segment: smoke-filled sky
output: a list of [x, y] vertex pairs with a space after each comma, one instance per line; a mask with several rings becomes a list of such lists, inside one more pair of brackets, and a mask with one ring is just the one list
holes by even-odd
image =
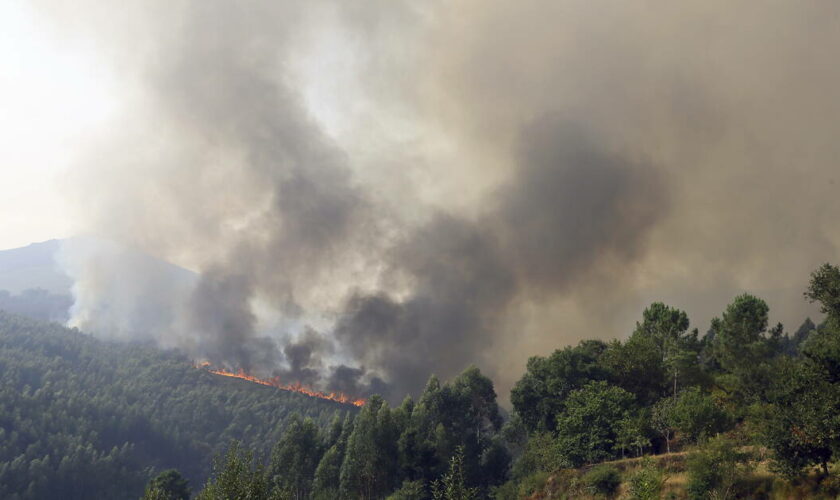
[[840, 5], [833, 1], [543, 1], [461, 0], [456, 2], [224, 0], [108, 2], [11, 1], [0, 47], [0, 64], [13, 71], [0, 78], [0, 109], [9, 111], [3, 134], [14, 139], [1, 150], [3, 243], [13, 244], [65, 234], [87, 233], [195, 270], [196, 280], [153, 279], [134, 250], [67, 248], [62, 261], [76, 281], [74, 324], [115, 337], [145, 335], [204, 359], [350, 392], [385, 391], [394, 399], [419, 389], [431, 372], [448, 378], [473, 362], [494, 378], [502, 398], [522, 372], [527, 358], [585, 338], [624, 337], [647, 304], [657, 299], [685, 309], [700, 331], [737, 293], [752, 292], [768, 300], [773, 317], [794, 329], [813, 309], [801, 299], [811, 269], [840, 257], [840, 64]]

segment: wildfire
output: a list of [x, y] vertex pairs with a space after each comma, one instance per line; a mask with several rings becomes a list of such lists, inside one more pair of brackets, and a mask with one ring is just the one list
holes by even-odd
[[236, 372], [233, 372], [222, 369], [216, 369], [210, 368], [210, 362], [203, 362], [195, 366], [198, 368], [202, 368], [213, 374], [245, 380], [270, 387], [274, 387], [278, 389], [300, 393], [310, 396], [333, 401], [345, 404], [351, 404], [358, 407], [363, 406], [367, 401], [362, 398], [354, 398], [341, 393], [330, 392], [326, 393], [309, 388], [299, 383], [285, 384], [281, 382], [279, 377], [275, 377], [268, 379], [262, 379], [248, 374], [241, 369]]

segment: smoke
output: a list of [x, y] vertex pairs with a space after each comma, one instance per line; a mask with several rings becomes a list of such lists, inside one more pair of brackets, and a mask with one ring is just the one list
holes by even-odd
[[835, 2], [682, 2], [494, 1], [428, 2], [421, 6], [395, 2], [252, 2], [246, 8], [220, 1], [139, 2], [128, 9], [88, 2], [69, 7], [45, 0], [38, 3], [62, 36], [87, 38], [124, 82], [123, 118], [104, 132], [68, 182], [69, 205], [91, 232], [198, 272], [189, 286], [173, 288], [129, 258], [93, 259], [82, 252], [64, 262], [76, 280], [73, 322], [90, 330], [130, 338], [146, 335], [216, 363], [289, 378], [348, 393], [387, 392], [393, 399], [419, 390], [431, 372], [449, 378], [474, 361], [493, 376], [502, 396], [522, 372], [527, 357], [588, 337], [612, 338], [627, 335], [646, 303], [659, 299], [685, 309], [700, 329], [737, 294], [747, 290], [767, 299], [778, 319], [795, 324], [814, 311], [800, 299], [810, 270], [825, 261], [836, 261], [840, 244], [836, 132], [840, 109], [840, 68], [830, 63], [840, 42], [840, 9]]

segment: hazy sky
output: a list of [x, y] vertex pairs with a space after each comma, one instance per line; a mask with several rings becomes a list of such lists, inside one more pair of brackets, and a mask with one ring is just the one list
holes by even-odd
[[95, 48], [74, 43], [74, 39], [58, 38], [48, 24], [44, 23], [26, 0], [8, 0], [0, 3], [0, 140], [0, 249], [21, 246], [32, 242], [73, 234], [74, 222], [67, 217], [61, 186], [71, 172], [71, 167], [90, 137], [112, 117], [119, 105], [118, 89], [111, 84], [108, 69], [98, 64]]
[[[446, 378], [473, 361], [493, 375], [505, 393], [531, 356], [588, 337], [613, 338], [627, 335], [646, 304], [659, 299], [685, 309], [700, 331], [738, 293], [754, 292], [770, 302], [771, 317], [793, 328], [813, 310], [801, 297], [811, 269], [840, 257], [840, 199], [837, 195], [840, 119], [840, 4], [834, 1], [670, 1], [508, 0], [311, 2], [268, 0], [236, 4], [219, 0], [103, 2], [5, 1], [0, 8], [0, 248], [81, 232], [104, 236], [200, 272], [196, 289], [164, 299], [162, 282], [146, 279], [142, 266], [84, 253], [70, 263], [78, 280], [76, 317], [133, 331], [139, 325], [157, 330], [159, 340], [232, 364], [285, 368], [300, 375], [346, 363], [366, 384], [381, 376], [399, 391], [414, 391], [433, 370]], [[265, 349], [264, 335], [281, 340], [276, 353]], [[146, 306], [151, 296], [167, 306], [165, 314]], [[124, 314], [106, 322], [98, 310]], [[118, 279], [130, 267], [136, 280]], [[120, 308], [102, 305], [120, 296]]]

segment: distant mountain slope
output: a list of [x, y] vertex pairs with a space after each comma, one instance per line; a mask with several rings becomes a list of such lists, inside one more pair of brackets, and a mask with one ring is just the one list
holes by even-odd
[[61, 245], [61, 240], [54, 240], [37, 243], [33, 243], [28, 246], [0, 251], [0, 290], [5, 290], [16, 294], [28, 289], [41, 288], [54, 294], [71, 295], [72, 280], [56, 263], [54, 259]]
[[180, 469], [197, 488], [208, 474], [211, 457], [233, 440], [242, 440], [248, 447], [265, 452], [278, 440], [287, 416], [296, 411], [324, 426], [337, 415], [354, 414], [358, 408], [227, 377], [221, 377], [193, 367], [185, 357], [144, 346], [104, 342], [77, 331], [0, 312], [0, 498], [139, 498], [146, 480], [157, 470], [172, 467]]
[[[34, 319], [65, 322], [69, 319], [69, 310], [74, 302], [72, 291], [74, 277], [94, 269], [102, 275], [108, 275], [115, 281], [124, 280], [137, 281], [139, 269], [142, 278], [165, 284], [170, 288], [191, 286], [197, 277], [194, 272], [127, 247], [112, 242], [91, 237], [74, 237], [62, 240], [51, 240], [13, 249], [0, 250], [0, 310], [23, 315]], [[106, 297], [110, 300], [118, 301], [120, 297]]]

